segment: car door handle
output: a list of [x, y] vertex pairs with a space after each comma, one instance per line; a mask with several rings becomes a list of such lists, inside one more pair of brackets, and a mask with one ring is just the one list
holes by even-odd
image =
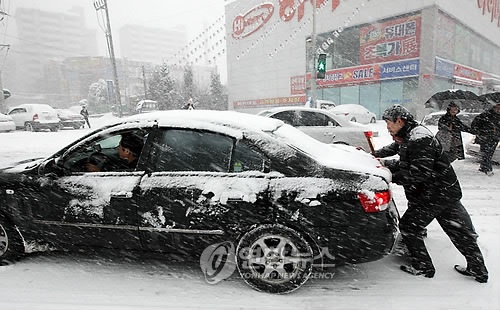
[[133, 194], [132, 192], [127, 192], [123, 191], [121, 192], [112, 192], [110, 196], [112, 197], [110, 198], [114, 198], [127, 199], [132, 198]]

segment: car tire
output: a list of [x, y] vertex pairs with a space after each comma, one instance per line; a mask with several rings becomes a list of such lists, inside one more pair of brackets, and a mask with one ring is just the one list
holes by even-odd
[[26, 132], [27, 131], [31, 132], [35, 131], [35, 130], [32, 124], [30, 123], [25, 123], [25, 124], [24, 128]]
[[372, 117], [370, 121], [370, 123], [373, 123], [371, 124], [376, 123], [376, 118]]
[[16, 227], [4, 216], [0, 213], [0, 265], [8, 264], [18, 258], [23, 254], [24, 250], [24, 245], [20, 234]]
[[269, 293], [280, 294], [289, 293], [301, 287], [309, 278], [312, 271], [313, 261], [313, 251], [309, 242], [300, 233], [293, 229], [279, 224], [268, 224], [261, 225], [245, 233], [239, 241], [236, 251], [236, 259], [239, 272], [244, 281], [253, 288], [259, 291], [263, 291]]
[[57, 126], [51, 127], [50, 130], [52, 132], [58, 132], [60, 127], [59, 126], [58, 124]]

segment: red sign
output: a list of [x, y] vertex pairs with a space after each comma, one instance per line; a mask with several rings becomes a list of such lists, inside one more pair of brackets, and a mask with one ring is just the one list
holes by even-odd
[[420, 15], [417, 15], [408, 17], [395, 19], [381, 24], [373, 24], [360, 29], [360, 63], [365, 64], [415, 58], [419, 57], [420, 44], [421, 19]]
[[306, 79], [304, 75], [299, 75], [301, 76], [294, 76], [290, 78], [290, 82], [291, 92], [292, 95], [296, 95], [305, 94], [306, 84]]
[[[274, 13], [274, 5], [271, 3], [263, 3], [251, 9], [243, 15], [236, 16], [232, 23], [233, 31], [232, 37], [236, 39], [241, 39], [251, 35], [263, 27], [267, 23]], [[279, 0], [279, 14], [281, 19], [286, 22], [291, 21], [296, 15], [299, 22], [304, 16], [304, 7], [306, 2], [310, 2], [312, 5], [313, 0]], [[340, 0], [331, 0], [332, 4], [331, 6], [333, 12], [340, 4]], [[328, 0], [316, 0], [316, 7], [319, 8], [326, 4]]]
[[493, 22], [497, 19], [497, 26], [500, 27], [500, 0], [477, 0], [478, 7], [482, 10], [482, 14], [485, 15], [487, 13], [491, 15], [491, 22]]
[[270, 3], [263, 3], [251, 9], [244, 15], [239, 15], [234, 19], [233, 24], [233, 37], [236, 39], [240, 39], [248, 36], [262, 28], [267, 21], [271, 18], [274, 11], [274, 6]]
[[[284, 21], [291, 21], [295, 16], [296, 11], [297, 13], [297, 18], [299, 22], [304, 16], [304, 6], [306, 2], [314, 2], [311, 0], [280, 0], [279, 4], [280, 8], [279, 12], [280, 18]], [[329, 0], [316, 0], [316, 9], [321, 7]], [[340, 5], [340, 0], [332, 0], [332, 12]]]
[[456, 64], [454, 66], [454, 76], [456, 77], [463, 78], [474, 81], [478, 82], [482, 82], [482, 72], [476, 70], [468, 67]]
[[[367, 82], [378, 81], [380, 78], [380, 64], [372, 64], [374, 65], [369, 65], [353, 67], [330, 70], [326, 72], [325, 79], [319, 79], [316, 81], [318, 88], [332, 87], [333, 85], [348, 84], [358, 84], [363, 82]], [[306, 78], [311, 79], [311, 74], [308, 74]]]
[[306, 97], [304, 94], [303, 96], [281, 97], [276, 98], [260, 99], [250, 100], [238, 101], [234, 101], [233, 104], [234, 108], [240, 108], [251, 107], [264, 106], [287, 105], [295, 105], [304, 104], [306, 101]]

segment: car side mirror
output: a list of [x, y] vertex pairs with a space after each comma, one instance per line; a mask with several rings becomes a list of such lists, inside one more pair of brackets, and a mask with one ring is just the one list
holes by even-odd
[[101, 152], [102, 150], [102, 148], [100, 144], [94, 144], [92, 147], [93, 151], [96, 152]]
[[57, 164], [58, 162], [57, 158], [49, 158], [51, 159], [47, 160], [40, 164], [38, 168], [38, 174], [41, 175], [47, 176], [53, 178], [55, 178], [62, 174], [62, 168]]

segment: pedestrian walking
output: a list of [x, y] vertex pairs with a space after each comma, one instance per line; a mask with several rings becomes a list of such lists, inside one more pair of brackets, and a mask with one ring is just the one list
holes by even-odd
[[500, 103], [497, 103], [489, 109], [476, 116], [471, 124], [471, 128], [474, 134], [476, 134], [475, 142], [480, 145], [480, 152], [481, 154], [479, 171], [491, 176], [493, 175], [492, 162], [492, 158], [500, 140]]
[[181, 108], [189, 110], [194, 110], [194, 105], [193, 100], [191, 97], [186, 104]]
[[83, 106], [82, 107], [82, 108], [80, 112], [80, 114], [84, 117], [85, 121], [89, 128], [91, 128], [91, 126], [89, 120], [89, 114], [87, 109], [85, 105]]
[[467, 132], [472, 133], [471, 128], [460, 120], [457, 115], [460, 113], [460, 107], [452, 100], [447, 107], [446, 113], [438, 120], [438, 132], [436, 133], [436, 137], [440, 142], [443, 148], [443, 150], [448, 156], [450, 162], [457, 160], [461, 160], [465, 158], [464, 146], [463, 145], [462, 132]]
[[477, 282], [485, 283], [488, 279], [488, 272], [484, 262], [483, 256], [477, 244], [477, 235], [469, 215], [461, 202], [462, 194], [461, 187], [454, 170], [445, 154], [443, 154], [441, 145], [430, 130], [416, 122], [412, 114], [406, 109], [398, 104], [385, 110], [382, 118], [386, 121], [387, 129], [395, 141], [391, 144], [375, 151], [375, 156], [381, 158], [399, 155], [399, 159], [382, 161], [391, 171], [393, 175], [393, 182], [403, 186], [408, 203], [408, 207], [400, 220], [400, 229], [403, 242], [408, 250], [409, 264], [400, 266], [401, 270], [416, 276], [422, 275], [431, 279], [435, 274], [435, 268], [425, 245], [423, 231], [435, 218], [454, 245], [466, 259], [467, 266], [455, 265], [454, 269], [461, 274], [473, 277]]

